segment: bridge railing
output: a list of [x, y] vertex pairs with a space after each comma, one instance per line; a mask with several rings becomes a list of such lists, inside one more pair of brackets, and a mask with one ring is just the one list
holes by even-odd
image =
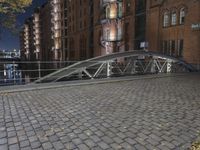
[[[125, 58], [121, 57], [123, 58], [118, 58], [110, 60], [102, 61], [95, 61], [91, 60], [86, 63], [79, 61], [48, 61], [44, 62], [40, 61], [25, 62], [19, 61], [20, 62], [15, 61], [11, 62], [0, 62], [0, 86], [11, 85], [18, 85], [30, 83], [43, 77], [47, 75], [69, 66], [74, 66], [70, 67], [70, 75], [66, 76], [62, 74], [57, 74], [53, 77], [61, 81], [66, 80], [90, 79], [99, 78], [103, 78], [120, 76], [124, 76], [142, 74], [168, 73], [177, 72], [186, 72], [190, 71], [182, 67], [176, 62], [169, 62], [165, 60], [160, 59], [138, 58]], [[87, 66], [89, 67], [84, 67]]]
[[11, 61], [2, 61], [4, 62], [0, 62], [0, 86], [9, 85], [18, 85], [30, 83], [48, 74], [56, 71], [64, 67], [68, 66], [77, 62], [78, 61]]

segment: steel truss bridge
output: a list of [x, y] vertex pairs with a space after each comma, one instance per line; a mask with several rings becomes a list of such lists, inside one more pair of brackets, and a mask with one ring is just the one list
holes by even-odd
[[35, 81], [35, 83], [55, 82], [58, 81], [80, 79], [85, 79], [104, 78], [116, 76], [122, 76], [138, 74], [144, 74], [165, 73], [188, 72], [196, 71], [192, 66], [181, 60], [174, 57], [169, 56], [154, 52], [141, 50], [133, 50], [135, 51], [120, 52], [94, 58], [78, 62], [74, 64], [59, 70], [41, 78]]

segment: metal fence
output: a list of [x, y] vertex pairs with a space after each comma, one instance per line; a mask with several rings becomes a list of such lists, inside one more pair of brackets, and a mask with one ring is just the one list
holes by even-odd
[[[89, 79], [92, 78], [101, 78], [121, 76], [135, 75], [139, 74], [160, 73], [165, 73], [169, 72], [167, 70], [169, 66], [165, 65], [166, 61], [162, 60], [147, 60], [139, 59], [132, 61], [129, 59], [119, 58], [113, 61], [105, 62], [89, 62], [96, 64], [91, 66], [84, 70], [78, 72], [76, 71], [68, 77], [63, 79], [66, 80]], [[80, 63], [77, 61], [44, 61], [46, 62], [38, 61], [17, 61], [11, 62], [0, 62], [0, 86], [13, 85], [20, 85], [30, 83], [43, 77], [51, 73], [76, 63]], [[174, 63], [171, 63], [171, 68], [170, 72], [185, 72], [188, 71]], [[72, 68], [72, 71], [78, 69], [76, 65]], [[60, 78], [58, 75], [56, 78]], [[109, 73], [108, 71], [109, 68]]]
[[17, 85], [26, 84], [34, 81], [48, 74], [58, 70], [62, 68], [70, 65], [76, 62], [71, 61], [44, 61], [46, 62], [38, 61], [14, 61], [10, 62], [0, 62], [0, 86], [9, 85]]

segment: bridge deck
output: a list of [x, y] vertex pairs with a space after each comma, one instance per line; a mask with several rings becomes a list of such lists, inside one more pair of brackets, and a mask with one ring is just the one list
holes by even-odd
[[164, 150], [176, 149], [185, 150], [198, 138], [200, 131], [200, 74], [187, 74], [182, 76], [176, 76], [161, 78], [142, 78], [135, 80], [98, 84], [83, 85], [56, 87], [48, 89], [32, 90], [17, 92], [6, 93], [4, 92], [0, 94], [0, 149], [78, 149], [82, 150], [97, 149], [114, 149], [149, 150], [151, 149]]

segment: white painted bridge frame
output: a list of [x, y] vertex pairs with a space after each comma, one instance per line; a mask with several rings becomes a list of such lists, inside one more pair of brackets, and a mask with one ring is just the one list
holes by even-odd
[[190, 65], [183, 61], [171, 56], [168, 56], [154, 52], [139, 50], [133, 50], [135, 51], [131, 51], [115, 53], [108, 55], [98, 57], [82, 61], [76, 63], [67, 67], [65, 67], [57, 71], [39, 79], [35, 81], [35, 83], [46, 82], [54, 82], [62, 80], [68, 78], [76, 76], [79, 79], [88, 78], [86, 79], [102, 78], [116, 76], [121, 76], [137, 74], [158, 73], [186, 72], [195, 71], [195, 69]]

